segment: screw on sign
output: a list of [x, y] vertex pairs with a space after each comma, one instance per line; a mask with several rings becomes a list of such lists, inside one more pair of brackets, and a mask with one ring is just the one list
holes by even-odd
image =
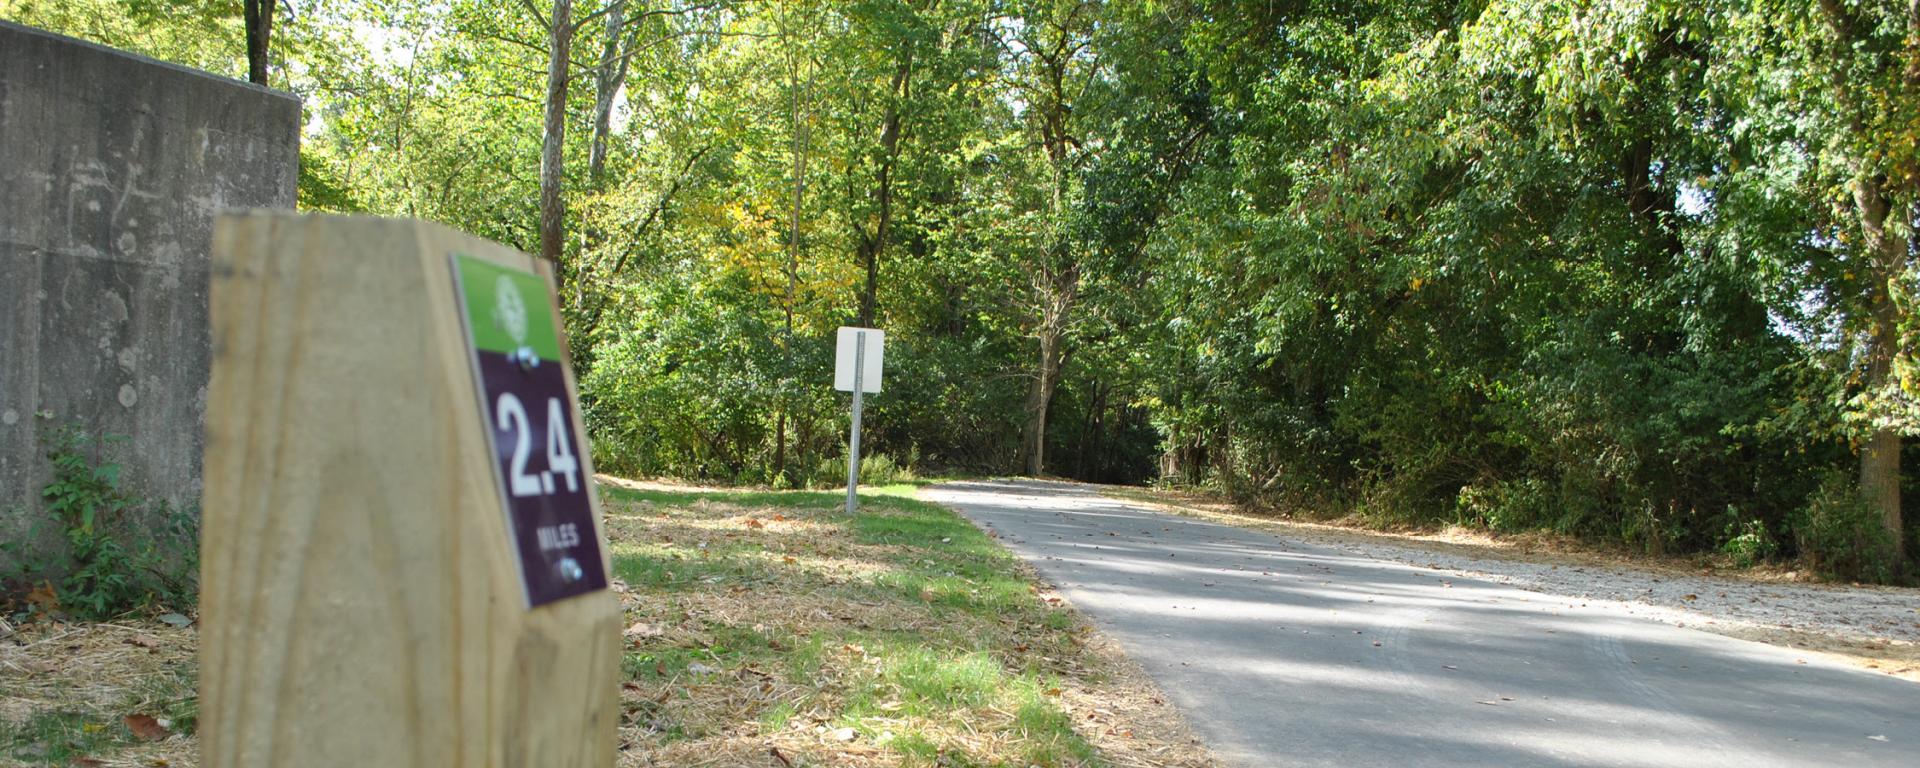
[[592, 511], [575, 446], [580, 445], [560, 357], [559, 337], [549, 312], [528, 312], [528, 305], [548, 306], [547, 283], [536, 275], [460, 254], [453, 254], [454, 273], [478, 383], [504, 504], [520, 562], [523, 585], [530, 608], [607, 587], [598, 540], [593, 536]]

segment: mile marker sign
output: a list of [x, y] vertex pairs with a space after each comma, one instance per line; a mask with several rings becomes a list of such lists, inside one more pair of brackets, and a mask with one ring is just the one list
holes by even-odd
[[874, 329], [851, 327], [838, 328], [835, 374], [835, 389], [853, 393], [849, 450], [846, 512], [852, 514], [857, 507], [857, 492], [860, 457], [860, 434], [863, 395], [868, 392], [878, 392], [881, 388], [884, 332]]
[[588, 483], [575, 447], [584, 445], [574, 428], [575, 422], [547, 281], [536, 274], [456, 252], [450, 257], [481, 400], [481, 415], [495, 460], [500, 491], [528, 605], [532, 608], [608, 586], [588, 493]]

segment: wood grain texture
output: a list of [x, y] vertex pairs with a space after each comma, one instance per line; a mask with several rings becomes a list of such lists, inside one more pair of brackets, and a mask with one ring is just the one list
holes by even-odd
[[[615, 597], [605, 590], [527, 611], [498, 494], [447, 256], [455, 251], [525, 269], [543, 267], [524, 254], [435, 225], [404, 220], [259, 212], [223, 218], [216, 227], [212, 269], [213, 371], [208, 403], [203, 521], [201, 700], [202, 761], [211, 768], [234, 766], [611, 766], [616, 744], [621, 614]], [[598, 496], [593, 498], [595, 535], [604, 537]]]

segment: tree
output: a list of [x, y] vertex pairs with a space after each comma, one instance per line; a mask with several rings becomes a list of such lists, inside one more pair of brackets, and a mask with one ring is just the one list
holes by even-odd
[[589, 179], [597, 186], [604, 182], [606, 159], [615, 97], [623, 86], [632, 58], [630, 51], [633, 44], [626, 40], [627, 34], [626, 0], [612, 0], [606, 8], [601, 57], [595, 71], [595, 98], [592, 133], [589, 156]]
[[1038, 344], [1025, 404], [1026, 424], [1023, 432], [1022, 461], [1027, 474], [1038, 476], [1045, 472], [1046, 432], [1049, 410], [1067, 351], [1069, 328], [1081, 288], [1082, 272], [1070, 221], [1074, 185], [1087, 148], [1080, 133], [1090, 111], [1079, 101], [1098, 72], [1089, 54], [1099, 6], [1084, 0], [1044, 0], [1023, 6], [1019, 26], [1006, 31], [1002, 43], [1009, 55], [1008, 79], [1025, 108], [1025, 128], [1044, 160], [1045, 208], [1040, 238], [1025, 260], [1032, 291], [1032, 332]]
[[[22, 20], [230, 74], [263, 70], [269, 28], [277, 85], [302, 95], [310, 112], [302, 151], [301, 205], [435, 218], [554, 261], [596, 452], [610, 470], [799, 485], [836, 482], [841, 409], [823, 386], [833, 327], [851, 321], [889, 329], [890, 394], [869, 404], [873, 450], [944, 469], [1203, 482], [1246, 497], [1396, 522], [1552, 530], [1663, 551], [1740, 547], [1869, 550], [1849, 577], [1885, 578], [1913, 532], [1900, 513], [1901, 442], [1920, 428], [1920, 245], [1920, 26], [1911, 0], [1574, 0], [1546, 5], [1532, 0], [1213, 0], [1120, 4], [1088, 0], [891, 0], [649, 4], [620, 0], [495, 3], [467, 0], [315, 5], [273, 27], [278, 2], [42, 0]], [[245, 10], [249, 46], [229, 33]]]
[[1859, 311], [1866, 323], [1861, 338], [1866, 410], [1870, 419], [1860, 454], [1860, 486], [1867, 501], [1881, 513], [1898, 566], [1904, 543], [1901, 504], [1901, 433], [1915, 422], [1912, 394], [1895, 375], [1897, 364], [1913, 365], [1911, 347], [1904, 347], [1901, 329], [1913, 312], [1911, 282], [1916, 259], [1913, 229], [1920, 221], [1920, 159], [1916, 159], [1920, 112], [1920, 5], [1858, 4], [1857, 11], [1838, 0], [1820, 0], [1820, 12], [1828, 33], [1829, 57], [1811, 59], [1824, 64], [1839, 124], [1828, 146], [1841, 156], [1847, 196], [1839, 206], [1851, 216], [1846, 226], [1859, 234], [1852, 255], [1866, 281]]
[[244, 0], [244, 15], [249, 81], [263, 86], [268, 84], [269, 48], [277, 0]]
[[[1906, 543], [1900, 493], [1902, 436], [1920, 430], [1920, 387], [1914, 383], [1916, 310], [1913, 283], [1918, 256], [1913, 232], [1920, 223], [1920, 8], [1910, 3], [1836, 0], [1784, 1], [1728, 10], [1719, 33], [1732, 53], [1722, 65], [1729, 78], [1764, 76], [1763, 87], [1736, 94], [1737, 103], [1756, 118], [1743, 143], [1757, 150], [1745, 153], [1762, 168], [1792, 169], [1797, 188], [1789, 190], [1807, 203], [1799, 236], [1813, 244], [1790, 252], [1800, 261], [1790, 269], [1814, 281], [1782, 280], [1807, 291], [1786, 300], [1815, 303], [1837, 324], [1848, 359], [1829, 369], [1843, 373], [1840, 418], [1858, 450], [1858, 487], [1862, 498], [1878, 511], [1896, 569]], [[1784, 306], [1776, 310], [1791, 318], [1800, 314]], [[1752, 173], [1732, 176], [1734, 182], [1751, 178]]]
[[564, 149], [571, 41], [573, 36], [572, 0], [554, 0], [551, 20], [548, 25], [549, 39], [549, 56], [540, 173], [540, 255], [553, 265], [555, 277], [564, 296], [567, 270], [564, 261], [566, 208], [564, 194]]

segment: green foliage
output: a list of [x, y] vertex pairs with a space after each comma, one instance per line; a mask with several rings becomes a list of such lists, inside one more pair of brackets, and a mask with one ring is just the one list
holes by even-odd
[[1720, 548], [1723, 553], [1731, 557], [1738, 567], [1747, 568], [1772, 559], [1779, 552], [1779, 543], [1764, 522], [1756, 519], [1750, 519], [1741, 524], [1729, 523], [1725, 539]]
[[63, 711], [39, 711], [21, 720], [0, 721], [0, 745], [6, 745], [6, 756], [24, 761], [20, 764], [67, 765], [77, 758], [89, 758], [118, 743], [132, 742], [131, 736], [108, 715], [67, 710]]
[[1879, 514], [1862, 500], [1851, 479], [1836, 472], [1825, 479], [1803, 508], [1796, 512], [1791, 522], [1795, 545], [1803, 561], [1821, 576], [1831, 579], [1853, 581], [1886, 582], [1895, 576], [1894, 543], [1881, 523]]
[[11, 0], [5, 8], [6, 20], [29, 25], [244, 80], [246, 69], [241, 4], [222, 0]]
[[908, 484], [916, 481], [920, 478], [909, 463], [898, 463], [891, 457], [885, 454], [874, 454], [861, 457], [860, 478], [862, 484], [881, 485]]
[[[1442, 2], [1199, 0], [1190, 3], [810, 1], [775, 4], [666, 4], [622, 27], [580, 26], [566, 105], [567, 239], [561, 298], [598, 465], [609, 471], [800, 487], [837, 485], [847, 423], [846, 398], [828, 389], [834, 328], [864, 319], [888, 331], [886, 391], [867, 400], [866, 443], [875, 456], [918, 452], [917, 471], [1023, 472], [1033, 429], [1045, 425], [1044, 472], [1109, 482], [1194, 482], [1306, 512], [1360, 513], [1379, 524], [1464, 523], [1503, 531], [1548, 530], [1664, 552], [1729, 550], [1739, 560], [1766, 558], [1765, 531], [1783, 537], [1826, 473], [1855, 465], [1862, 436], [1920, 429], [1912, 217], [1920, 190], [1920, 97], [1909, 74], [1913, 9], [1891, 2]], [[535, 242], [546, 26], [540, 5], [455, 2], [320, 3], [283, 22], [278, 74], [307, 100], [300, 187], [302, 206], [432, 218], [528, 250]], [[230, 5], [36, 0], [28, 20], [202, 66], [234, 66], [237, 48], [204, 32], [232, 21]], [[630, 65], [593, 165], [600, 59], [608, 49]]]
[[[862, 486], [876, 486], [910, 484], [918, 482], [920, 477], [911, 463], [899, 463], [889, 455], [876, 453], [862, 455], [859, 480]], [[809, 486], [816, 488], [845, 488], [847, 472], [847, 461], [844, 455], [822, 459], [809, 480]]]
[[[150, 501], [128, 493], [121, 488], [120, 465], [96, 459], [115, 439], [97, 439], [77, 424], [52, 425], [42, 433], [50, 436], [47, 452], [53, 475], [41, 491], [51, 517], [23, 541], [10, 543], [11, 554], [20, 562], [20, 571], [8, 580], [20, 586], [51, 579], [61, 608], [82, 619], [108, 619], [149, 605], [188, 606], [194, 601], [197, 566], [197, 516], [161, 501]], [[48, 523], [62, 534], [59, 543], [41, 543], [38, 531]]]

